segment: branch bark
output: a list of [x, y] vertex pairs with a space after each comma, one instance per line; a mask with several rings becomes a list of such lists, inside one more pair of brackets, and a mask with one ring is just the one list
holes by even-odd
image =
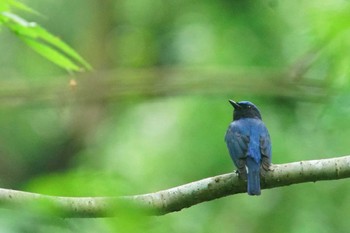
[[[115, 197], [64, 197], [44, 195], [35, 193], [26, 192], [4, 189], [0, 189], [0, 205], [6, 207], [12, 208], [18, 206], [39, 205], [43, 204], [52, 208], [55, 214], [64, 217], [104, 217], [115, 216], [122, 212], [125, 208], [135, 208], [143, 210], [150, 215], [160, 215], [181, 210], [203, 202], [212, 200], [230, 195], [246, 192], [246, 183], [238, 178], [237, 173], [230, 173], [204, 179], [176, 187], [152, 193], [131, 196]], [[272, 165], [270, 170], [262, 180], [262, 189], [268, 189], [300, 183], [342, 179], [350, 177], [350, 155], [341, 157], [327, 159], [303, 161], [276, 165]]]

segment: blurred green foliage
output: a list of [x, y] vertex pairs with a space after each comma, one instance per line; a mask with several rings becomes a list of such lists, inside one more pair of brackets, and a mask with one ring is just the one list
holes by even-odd
[[[27, 0], [24, 3], [46, 16], [42, 17], [30, 14], [23, 16], [39, 23], [76, 49], [97, 70], [76, 78], [78, 85], [72, 89], [67, 86], [70, 76], [23, 45], [4, 29], [0, 35], [0, 181], [1, 187], [58, 195], [76, 196], [127, 195], [151, 192], [172, 187], [214, 175], [230, 172], [234, 169], [223, 139], [227, 127], [232, 117], [232, 109], [226, 99], [249, 100], [258, 105], [271, 134], [273, 146], [273, 163], [285, 163], [294, 161], [341, 156], [349, 153], [348, 139], [350, 132], [348, 125], [350, 112], [349, 77], [349, 13], [350, 3], [346, 1], [200, 1], [166, 1], [154, 0], [114, 1], [102, 0], [49, 1]], [[180, 212], [158, 217], [145, 217], [137, 213], [126, 211], [115, 219], [55, 219], [39, 210], [28, 211], [0, 210], [0, 229], [4, 232], [268, 232], [348, 232], [350, 225], [348, 218], [350, 185], [348, 180], [304, 184], [263, 191], [260, 197], [251, 197], [245, 194], [232, 196], [195, 206]]]
[[5, 0], [0, 3], [0, 26], [3, 25], [9, 29], [19, 38], [23, 41], [31, 48], [41, 55], [57, 65], [69, 71], [77, 71], [82, 70], [82, 67], [89, 69], [91, 69], [90, 65], [69, 46], [57, 37], [51, 34], [34, 22], [29, 22], [22, 18], [18, 15], [11, 12], [13, 8], [22, 10], [27, 12], [39, 14], [25, 5], [15, 0]]

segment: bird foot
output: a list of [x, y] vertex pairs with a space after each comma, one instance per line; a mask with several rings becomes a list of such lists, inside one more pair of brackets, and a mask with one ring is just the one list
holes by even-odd
[[243, 172], [238, 170], [236, 170], [236, 174], [237, 173], [239, 178], [245, 181], [247, 181], [247, 174], [244, 170]]

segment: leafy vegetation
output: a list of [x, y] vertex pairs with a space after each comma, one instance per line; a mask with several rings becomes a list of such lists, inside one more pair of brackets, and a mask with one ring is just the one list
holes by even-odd
[[[48, 30], [53, 32], [82, 54], [96, 68], [92, 74], [84, 74], [73, 91], [67, 87], [66, 72], [31, 52], [8, 31], [18, 30], [19, 38], [24, 38], [42, 53], [55, 57], [55, 62], [66, 65], [68, 70], [89, 69], [85, 63], [39, 26], [31, 27], [29, 21], [16, 20], [14, 1], [0, 1], [1, 13], [1, 25], [9, 28], [0, 32], [0, 181], [1, 187], [68, 196], [131, 195], [161, 190], [207, 177], [232, 171], [234, 167], [229, 157], [223, 138], [232, 116], [232, 109], [227, 99], [249, 100], [258, 105], [272, 138], [273, 164], [303, 160], [334, 157], [349, 154], [349, 115], [350, 111], [349, 84], [349, 2], [345, 1], [200, 1], [82, 1], [48, 1], [28, 0], [24, 3], [49, 17], [35, 20]], [[348, 218], [350, 185], [348, 179], [264, 190], [258, 199], [242, 194], [204, 203], [185, 210], [160, 217], [146, 217], [127, 209], [119, 217], [111, 219], [82, 219], [60, 220], [50, 218], [50, 213], [43, 208], [34, 207], [27, 211], [0, 210], [0, 228], [10, 232], [20, 232], [22, 228], [35, 232], [217, 232], [318, 232], [348, 232], [350, 225]], [[26, 11], [21, 11], [21, 18], [38, 17]], [[62, 56], [51, 55], [51, 48]], [[68, 66], [67, 59], [74, 64]]]
[[18, 9], [28, 12], [38, 14], [33, 10], [25, 5], [15, 0], [5, 0], [0, 3], [0, 26], [1, 24], [9, 29], [30, 47], [38, 53], [57, 65], [69, 71], [80, 71], [84, 68], [87, 69], [91, 69], [91, 66], [69, 46], [57, 37], [48, 32], [36, 23], [27, 21], [18, 15], [11, 12], [12, 7]]

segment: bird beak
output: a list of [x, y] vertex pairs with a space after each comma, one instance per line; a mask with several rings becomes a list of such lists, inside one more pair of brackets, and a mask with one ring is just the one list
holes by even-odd
[[236, 109], [238, 109], [242, 107], [234, 101], [233, 100], [229, 100], [229, 103]]

